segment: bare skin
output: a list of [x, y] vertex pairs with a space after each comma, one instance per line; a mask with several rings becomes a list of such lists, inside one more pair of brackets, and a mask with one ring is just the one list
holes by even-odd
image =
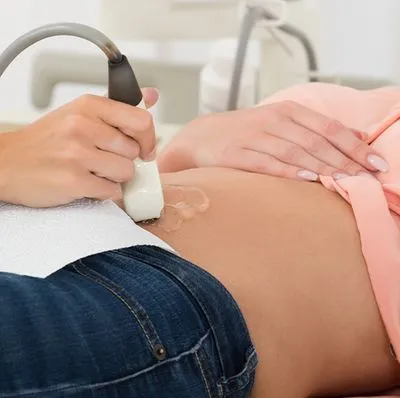
[[[360, 245], [358, 233], [351, 209], [339, 196], [326, 190], [321, 185], [302, 183], [228, 169], [195, 169], [162, 175], [163, 185], [194, 186], [202, 190], [210, 200], [209, 209], [184, 222], [178, 231], [168, 232], [156, 225], [144, 225], [144, 227], [170, 244], [184, 257], [204, 268], [221, 281], [230, 291], [243, 311], [260, 358], [259, 366], [252, 398], [277, 397], [281, 398], [338, 397], [378, 392], [398, 385], [400, 378], [398, 364], [390, 352], [390, 345], [383, 327], [371, 287]], [[165, 191], [166, 201], [171, 201], [167, 187]]]

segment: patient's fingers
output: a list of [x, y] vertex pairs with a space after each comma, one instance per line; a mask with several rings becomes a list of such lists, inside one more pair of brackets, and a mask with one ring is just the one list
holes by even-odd
[[[274, 150], [279, 138], [285, 141], [286, 145], [281, 151], [283, 156], [277, 156], [282, 160], [291, 164], [299, 164], [300, 159], [305, 159], [304, 151], [309, 155], [308, 159], [313, 158], [318, 162], [314, 164], [308, 161], [307, 165], [314, 171], [324, 175], [332, 175], [332, 167], [334, 172], [345, 172], [351, 175], [355, 175], [362, 171], [367, 171], [364, 167], [339, 150], [330, 142], [324, 137], [300, 125], [296, 124], [288, 118], [284, 118], [280, 123], [280, 138], [276, 137], [274, 143], [271, 143], [271, 148], [268, 152], [274, 155], [271, 151]], [[356, 139], [355, 134], [349, 131], [348, 135], [352, 135]]]
[[[287, 141], [283, 139], [266, 134], [256, 134], [247, 144], [246, 149], [270, 155], [279, 160], [287, 165], [298, 167], [303, 170], [307, 170], [319, 175], [332, 176], [343, 175], [344, 170], [340, 168], [332, 166], [312, 154], [308, 153], [304, 148], [292, 142]], [[354, 168], [359, 172], [363, 170], [361, 166], [354, 163]]]
[[363, 141], [367, 141], [368, 139], [368, 134], [365, 133], [357, 130], [355, 129], [350, 129], [353, 134], [359, 139]]
[[237, 149], [228, 155], [228, 157], [224, 159], [223, 164], [227, 167], [233, 167], [252, 172], [286, 178], [293, 179], [311, 181], [318, 181], [318, 175], [312, 171], [300, 168], [283, 162], [273, 156], [266, 153], [262, 153], [248, 149]]
[[[388, 171], [389, 167], [388, 163], [365, 142], [357, 137], [354, 133], [339, 122], [331, 119], [321, 114], [315, 112], [299, 104], [295, 104], [292, 108], [290, 113], [290, 117], [293, 121], [314, 132], [327, 141], [347, 156], [366, 168], [372, 171], [380, 171], [384, 172]], [[321, 145], [326, 146], [321, 140]], [[334, 159], [329, 155], [331, 160]]]

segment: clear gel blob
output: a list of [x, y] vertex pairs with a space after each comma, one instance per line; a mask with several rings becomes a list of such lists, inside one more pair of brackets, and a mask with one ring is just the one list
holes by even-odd
[[164, 198], [165, 204], [163, 212], [159, 220], [155, 220], [154, 225], [162, 229], [166, 232], [173, 232], [179, 230], [185, 222], [189, 221], [194, 218], [197, 214], [206, 212], [210, 205], [210, 201], [206, 194], [196, 187], [192, 187], [173, 185], [164, 185]]

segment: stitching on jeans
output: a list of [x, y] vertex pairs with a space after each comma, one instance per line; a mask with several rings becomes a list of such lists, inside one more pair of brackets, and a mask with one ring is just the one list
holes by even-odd
[[251, 352], [246, 361], [245, 367], [243, 368], [241, 372], [227, 379], [223, 377], [218, 384], [218, 389], [223, 396], [224, 393], [228, 393], [233, 390], [238, 391], [245, 389], [249, 384], [253, 382], [254, 378], [254, 374], [258, 363], [257, 353], [254, 347], [249, 351]]
[[[251, 376], [245, 373], [251, 373], [249, 367], [250, 361], [257, 364], [257, 355], [255, 350], [248, 356], [244, 369], [237, 375], [226, 378], [225, 375], [224, 362], [219, 340], [215, 330], [214, 324], [211, 322], [209, 313], [201, 300], [196, 293], [196, 289], [192, 289], [191, 279], [185, 280], [168, 268], [168, 264], [174, 265], [178, 260], [192, 267], [194, 266], [203, 277], [210, 276], [212, 283], [221, 289], [225, 296], [231, 299], [233, 304], [240, 316], [239, 318], [247, 339], [251, 344], [251, 339], [246, 322], [239, 306], [227, 288], [215, 277], [207, 271], [172, 253], [166, 253], [162, 249], [149, 246], [143, 246], [134, 251], [135, 256], [128, 250], [121, 249], [117, 254], [122, 257], [126, 256], [135, 259], [139, 259], [143, 262], [164, 271], [181, 284], [192, 296], [203, 312], [208, 322], [210, 328], [214, 336], [215, 345], [223, 375], [221, 383], [217, 383], [219, 396], [223, 396], [225, 390], [231, 388], [230, 384], [238, 384], [242, 377], [250, 378], [238, 389], [240, 390], [245, 388], [251, 380]], [[149, 249], [157, 250], [157, 257], [152, 256], [150, 263], [147, 257], [152, 254], [147, 253]]]
[[[129, 250], [121, 249], [115, 252], [122, 257], [127, 256], [133, 259], [138, 259], [138, 253], [142, 261], [149, 265], [158, 267], [169, 274], [183, 285], [192, 295], [200, 307], [205, 312], [206, 317], [215, 336], [215, 331], [210, 321], [208, 312], [197, 298], [197, 296], [187, 283], [187, 281], [182, 279], [172, 271], [165, 267], [165, 262], [168, 264], [172, 263], [173, 265], [177, 261], [183, 262], [184, 264], [194, 268], [203, 276], [208, 276], [214, 285], [221, 288], [224, 293], [231, 301], [233, 305], [240, 315], [239, 319], [247, 340], [251, 341], [251, 337], [241, 309], [229, 290], [213, 275], [204, 269], [193, 263], [181, 257], [175, 253], [167, 252], [161, 248], [148, 245], [142, 245], [135, 252], [135, 256], [132, 255]], [[146, 251], [150, 249], [157, 251], [158, 256], [151, 259], [151, 263], [146, 259], [149, 255]], [[217, 351], [222, 359], [221, 351], [218, 343], [218, 339], [216, 339]]]
[[97, 383], [85, 385], [69, 387], [59, 388], [55, 387], [46, 389], [13, 394], [0, 394], [0, 398], [14, 398], [26, 396], [26, 397], [33, 396], [38, 398], [37, 394], [53, 392], [70, 392], [79, 393], [89, 389], [97, 390], [132, 380], [137, 377], [143, 375], [168, 364], [176, 362], [185, 357], [196, 353], [202, 346], [204, 342], [210, 335], [210, 330], [208, 330], [206, 334], [189, 350], [182, 353], [173, 358], [170, 358], [162, 362], [160, 362], [147, 368], [137, 372], [131, 375], [127, 376], [107, 382]]
[[[117, 291], [117, 290], [112, 288], [99, 278], [96, 277], [88, 272], [89, 271], [80, 259], [80, 265], [86, 270], [86, 273], [81, 270], [77, 268], [76, 264], [73, 265], [74, 269], [81, 275], [91, 279], [99, 284], [105, 288], [118, 298], [128, 309], [132, 314], [135, 318], [139, 324], [151, 348], [154, 349], [156, 344], [153, 344], [152, 340], [141, 320], [132, 307]], [[123, 293], [125, 293], [121, 287], [117, 288]], [[147, 322], [150, 323], [150, 319], [147, 319]], [[155, 339], [159, 338], [155, 335]]]
[[[94, 281], [102, 286], [109, 291], [123, 303], [135, 318], [139, 324], [151, 348], [154, 349], [155, 347], [145, 327], [133, 308], [119, 293], [110, 287], [102, 280], [88, 273], [81, 270], [74, 264], [73, 267], [77, 273]], [[87, 267], [80, 260], [80, 265], [85, 268]], [[123, 292], [125, 291], [121, 288], [118, 288]]]
[[254, 371], [258, 362], [256, 357], [257, 353], [255, 349], [252, 349], [251, 353], [248, 357], [244, 367], [241, 372], [233, 376], [228, 378], [224, 378], [223, 381], [224, 383], [228, 383], [232, 381], [241, 377], [247, 373], [250, 373]]
[[[196, 302], [203, 312], [211, 329], [213, 333], [215, 343], [218, 354], [219, 361], [223, 374], [226, 374], [225, 370], [222, 352], [217, 334], [215, 328], [208, 312], [202, 302], [197, 298], [197, 294], [195, 294], [188, 282], [183, 280], [177, 275], [168, 269], [162, 261], [157, 258], [152, 258], [151, 264], [146, 258], [141, 258], [141, 261], [153, 267], [155, 266], [172, 276], [176, 280], [190, 293]], [[240, 314], [241, 314], [240, 310], [232, 296], [226, 288], [213, 276], [204, 270], [196, 266], [203, 275], [204, 276], [206, 275], [212, 277], [212, 282], [222, 287], [225, 294], [232, 300], [234, 304], [237, 308]], [[118, 253], [121, 257], [125, 255], [133, 259], [138, 259], [137, 257], [133, 256], [128, 252]], [[183, 259], [178, 257], [181, 260], [185, 263], [193, 267], [193, 264]], [[167, 258], [164, 258], [166, 262], [171, 261], [169, 256], [164, 256]], [[248, 331], [247, 330], [247, 326], [244, 326], [244, 330]], [[242, 319], [241, 321], [243, 326], [244, 319]], [[159, 253], [157, 254], [163, 255], [163, 253]], [[148, 255], [144, 254], [145, 257]]]
[[207, 379], [210, 381], [211, 385], [215, 385], [216, 384], [215, 379], [213, 372], [210, 367], [210, 365], [209, 358], [205, 349], [200, 349], [198, 352], [200, 360], [201, 360], [203, 367], [204, 370], [206, 374]]
[[209, 398], [212, 398], [209, 384], [207, 379], [201, 362], [199, 357], [198, 352], [195, 352], [195, 357], [201, 372], [204, 383], [206, 387], [207, 393]]
[[[220, 346], [220, 342], [214, 326], [214, 324], [211, 320], [210, 314], [207, 310], [206, 306], [204, 306], [202, 300], [198, 300], [198, 295], [196, 294], [195, 289], [193, 290], [189, 280], [184, 280], [178, 275], [177, 275], [170, 270], [166, 268], [164, 263], [160, 260], [155, 259], [153, 266], [157, 266], [163, 270], [164, 272], [168, 272], [173, 278], [177, 280], [188, 290], [199, 306], [203, 312], [213, 333], [216, 349], [218, 353], [219, 361], [223, 374], [226, 374], [223, 358], [222, 350]], [[218, 287], [222, 286], [222, 290], [225, 294], [227, 293], [233, 299], [229, 292], [226, 289], [216, 278], [204, 270], [196, 266], [199, 270], [202, 276], [210, 276], [212, 283]], [[193, 268], [193, 264], [183, 259], [182, 260]], [[170, 261], [169, 256], [165, 256], [167, 257], [166, 261]], [[233, 300], [234, 304], [236, 302]]]
[[[199, 349], [198, 354], [200, 360], [202, 364], [205, 375], [210, 385], [215, 386], [217, 385], [216, 381], [215, 376], [210, 366], [210, 362], [208, 352], [203, 347]], [[212, 395], [214, 396], [214, 391]], [[218, 393], [217, 396], [219, 396]]]

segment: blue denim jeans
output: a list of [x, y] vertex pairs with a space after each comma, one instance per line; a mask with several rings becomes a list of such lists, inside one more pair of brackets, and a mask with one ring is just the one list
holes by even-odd
[[51, 398], [55, 397], [92, 398], [212, 398], [216, 397], [243, 398], [249, 396], [254, 380], [257, 356], [241, 312], [229, 292], [209, 273], [173, 254], [156, 247], [142, 246], [94, 255], [71, 264], [45, 279], [38, 279], [0, 272], [0, 397], [22, 397]]

